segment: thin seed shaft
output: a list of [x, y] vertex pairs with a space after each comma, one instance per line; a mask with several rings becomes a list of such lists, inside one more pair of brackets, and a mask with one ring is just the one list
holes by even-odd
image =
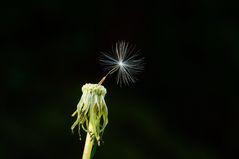
[[102, 84], [106, 78], [108, 76], [104, 76], [100, 81], [98, 84], [101, 85], [102, 85]]
[[115, 68], [112, 69], [102, 78], [98, 84], [101, 85], [102, 85], [102, 84], [105, 80], [108, 75], [112, 74], [115, 70]]

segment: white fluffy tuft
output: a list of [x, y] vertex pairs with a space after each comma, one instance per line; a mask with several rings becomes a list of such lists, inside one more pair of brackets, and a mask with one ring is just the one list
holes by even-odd
[[143, 58], [139, 57], [138, 52], [133, 53], [134, 49], [134, 47], [128, 43], [124, 41], [121, 41], [116, 43], [115, 48], [113, 46], [112, 53], [113, 54], [103, 53], [103, 55], [100, 59], [101, 64], [105, 66], [106, 71], [108, 71], [108, 74], [113, 74], [113, 73], [118, 71], [116, 79], [118, 84], [121, 86], [123, 84], [127, 85], [130, 83], [134, 83], [136, 80], [135, 74], [136, 75], [143, 70], [144, 66], [143, 65]]

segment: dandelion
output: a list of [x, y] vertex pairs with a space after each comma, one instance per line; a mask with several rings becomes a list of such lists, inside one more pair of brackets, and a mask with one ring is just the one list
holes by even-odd
[[118, 84], [122, 87], [122, 84], [128, 85], [130, 83], [134, 83], [137, 79], [136, 80], [136, 75], [142, 71], [144, 67], [143, 64], [143, 58], [140, 58], [138, 52], [134, 53], [134, 47], [128, 43], [123, 41], [116, 43], [115, 48], [113, 46], [112, 51], [112, 55], [111, 55], [107, 53], [103, 53], [101, 58], [100, 61], [102, 65], [106, 66], [105, 70], [109, 72], [108, 73], [105, 77], [118, 71], [116, 79]]
[[84, 131], [88, 132], [87, 133], [86, 143], [84, 152], [83, 156], [87, 159], [91, 154], [91, 150], [95, 140], [96, 142], [97, 140], [98, 145], [100, 145], [101, 138], [103, 134], [105, 128], [108, 123], [108, 111], [104, 98], [106, 93], [106, 89], [101, 85], [97, 84], [85, 84], [82, 88], [82, 92], [83, 92], [82, 96], [77, 106], [77, 110], [72, 114], [72, 117], [76, 115], [77, 113], [77, 119], [71, 127], [72, 133], [74, 129], [78, 124], [78, 131], [80, 136], [80, 128], [82, 127]]
[[103, 133], [108, 123], [108, 110], [104, 98], [107, 92], [104, 86], [102, 85], [107, 76], [112, 74], [118, 71], [117, 78], [117, 83], [121, 86], [124, 82], [124, 84], [128, 84], [136, 81], [135, 75], [143, 70], [143, 59], [139, 57], [137, 53], [133, 54], [134, 48], [127, 43], [123, 41], [116, 44], [115, 49], [113, 49], [114, 55], [104, 54], [100, 60], [102, 64], [106, 65], [106, 69], [108, 72], [101, 80], [98, 84], [89, 84], [91, 83], [85, 84], [82, 88], [82, 95], [77, 107], [76, 111], [72, 115], [73, 118], [76, 114], [77, 116], [76, 120], [71, 127], [72, 133], [76, 126], [78, 126], [78, 130], [79, 136], [81, 128], [87, 133], [83, 155], [82, 159], [90, 159], [92, 155], [92, 148], [94, 144], [100, 145], [101, 143]]

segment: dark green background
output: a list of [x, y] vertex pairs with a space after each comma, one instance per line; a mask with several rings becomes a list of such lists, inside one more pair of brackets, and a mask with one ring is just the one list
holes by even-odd
[[135, 44], [145, 58], [145, 71], [138, 77], [140, 81], [127, 87], [120, 87], [116, 85], [115, 75], [107, 79], [104, 85], [107, 89], [106, 101], [109, 109], [109, 123], [103, 136], [104, 145], [97, 150], [95, 159], [146, 159], [150, 158], [169, 159], [209, 159], [232, 158], [237, 156], [239, 111], [238, 83], [239, 63], [239, 30], [238, 3], [207, 0], [190, 2], [173, 0], [156, 2], [144, 1], [79, 1], [75, 2], [67, 1], [45, 0], [43, 1], [10, 1], [1, 5], [0, 46], [1, 94], [0, 129], [0, 159], [50, 159], [54, 158], [63, 159], [77, 159], [81, 158], [84, 141], [79, 141], [77, 135], [72, 135], [70, 129], [75, 119], [70, 116], [74, 111], [81, 96], [81, 86], [88, 82], [97, 83], [105, 73], [99, 63], [100, 52], [111, 51], [111, 47], [117, 40], [125, 40]]

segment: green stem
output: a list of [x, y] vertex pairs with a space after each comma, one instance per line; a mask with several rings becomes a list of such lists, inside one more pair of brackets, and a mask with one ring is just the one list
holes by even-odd
[[83, 154], [82, 159], [90, 159], [91, 155], [92, 148], [94, 143], [94, 139], [93, 141], [89, 132], [92, 132], [92, 125], [90, 121], [89, 123], [89, 128], [86, 139], [85, 144], [84, 150]]

